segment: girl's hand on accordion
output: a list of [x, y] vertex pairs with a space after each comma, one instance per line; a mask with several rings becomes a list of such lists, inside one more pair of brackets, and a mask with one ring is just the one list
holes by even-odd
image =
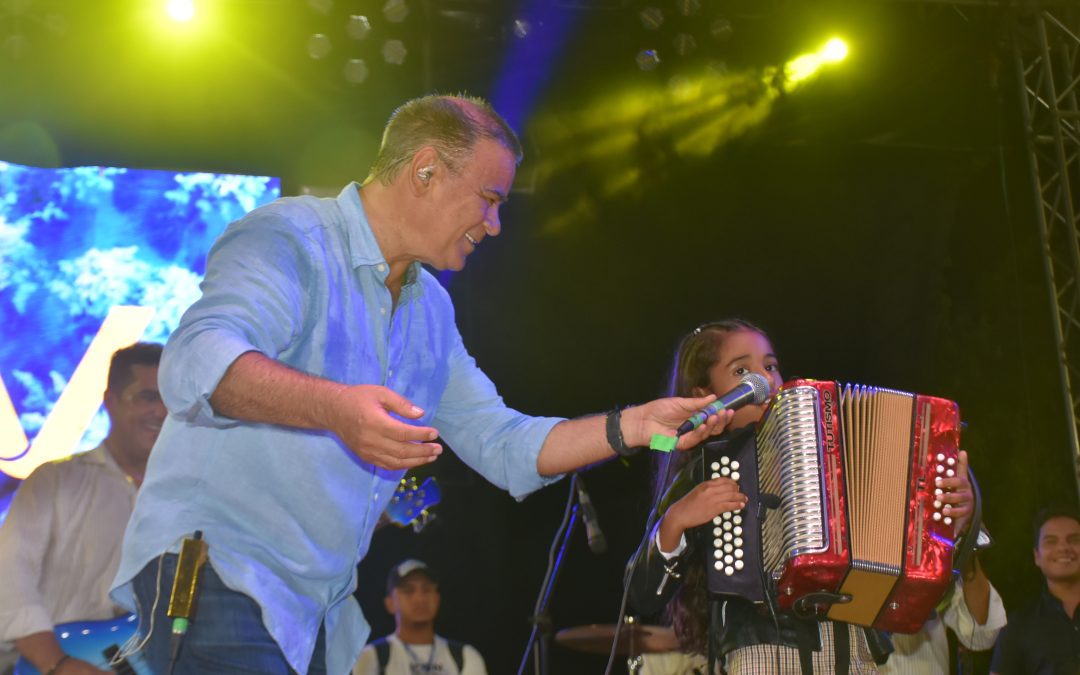
[[974, 506], [974, 495], [968, 472], [968, 456], [965, 450], [959, 450], [955, 475], [938, 479], [937, 486], [945, 491], [940, 498], [945, 505], [942, 513], [953, 518], [954, 536], [959, 537], [968, 527]]
[[702, 482], [668, 508], [661, 521], [659, 528], [659, 537], [661, 550], [667, 552], [674, 551], [678, 546], [681, 538], [686, 530], [709, 522], [721, 513], [742, 510], [746, 505], [748, 498], [740, 492], [738, 483], [728, 477], [720, 477]]

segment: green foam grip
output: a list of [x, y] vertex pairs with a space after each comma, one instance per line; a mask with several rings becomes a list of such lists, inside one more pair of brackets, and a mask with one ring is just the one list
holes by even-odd
[[652, 435], [649, 447], [653, 450], [663, 452], [670, 452], [676, 449], [677, 438], [674, 436], [669, 436], [657, 433]]

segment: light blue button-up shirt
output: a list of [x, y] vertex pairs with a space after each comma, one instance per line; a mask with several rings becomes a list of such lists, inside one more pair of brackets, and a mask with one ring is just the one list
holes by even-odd
[[164, 551], [179, 551], [179, 539], [202, 530], [213, 567], [228, 586], [253, 598], [262, 607], [263, 621], [295, 670], [306, 673], [320, 624], [325, 623], [329, 673], [349, 672], [370, 631], [353, 595], [357, 562], [365, 555], [375, 525], [403, 475], [360, 461], [331, 433], [240, 422], [215, 415], [208, 400], [231, 362], [253, 349], [304, 372], [346, 384], [381, 384], [425, 410], [421, 425], [431, 425], [467, 464], [518, 498], [550, 482], [537, 474], [536, 459], [547, 435], [560, 418], [531, 418], [506, 407], [494, 386], [467, 353], [455, 324], [452, 301], [436, 279], [416, 262], [409, 269], [396, 309], [385, 283], [389, 268], [369, 227], [355, 182], [334, 199], [291, 197], [260, 208], [231, 225], [211, 249], [202, 297], [187, 311], [166, 346], [159, 372], [160, 389], [170, 412], [153, 452], [126, 535], [113, 597], [133, 609], [130, 579]]

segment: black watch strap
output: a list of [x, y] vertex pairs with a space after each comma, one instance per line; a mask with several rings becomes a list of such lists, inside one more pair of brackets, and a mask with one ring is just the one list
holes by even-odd
[[621, 409], [617, 408], [607, 414], [605, 424], [607, 441], [616, 454], [623, 457], [628, 457], [633, 455], [640, 451], [641, 447], [631, 447], [626, 444], [621, 431]]

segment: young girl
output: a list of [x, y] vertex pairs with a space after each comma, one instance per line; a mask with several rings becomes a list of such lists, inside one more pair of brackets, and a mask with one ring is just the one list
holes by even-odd
[[[731, 478], [716, 478], [699, 483], [690, 489], [673, 489], [647, 552], [638, 563], [631, 585], [632, 598], [639, 613], [652, 615], [666, 606], [683, 650], [718, 658], [724, 672], [735, 674], [830, 673], [857, 675], [877, 672], [875, 660], [882, 661], [888, 648], [887, 638], [872, 630], [830, 621], [819, 622], [782, 613], [773, 618], [764, 608], [741, 598], [714, 599], [707, 590], [703, 558], [696, 540], [697, 528], [724, 512], [741, 510], [748, 501]], [[771, 383], [773, 395], [782, 383], [778, 359], [765, 332], [744, 320], [733, 319], [701, 325], [681, 341], [673, 368], [672, 393], [679, 396], [722, 395], [738, 385], [747, 373], [759, 373]], [[736, 409], [724, 435], [736, 442], [740, 434], [752, 433], [754, 423], [760, 420], [769, 402]], [[657, 491], [663, 491], [682, 467], [701, 457], [698, 451], [664, 454], [656, 474]]]

